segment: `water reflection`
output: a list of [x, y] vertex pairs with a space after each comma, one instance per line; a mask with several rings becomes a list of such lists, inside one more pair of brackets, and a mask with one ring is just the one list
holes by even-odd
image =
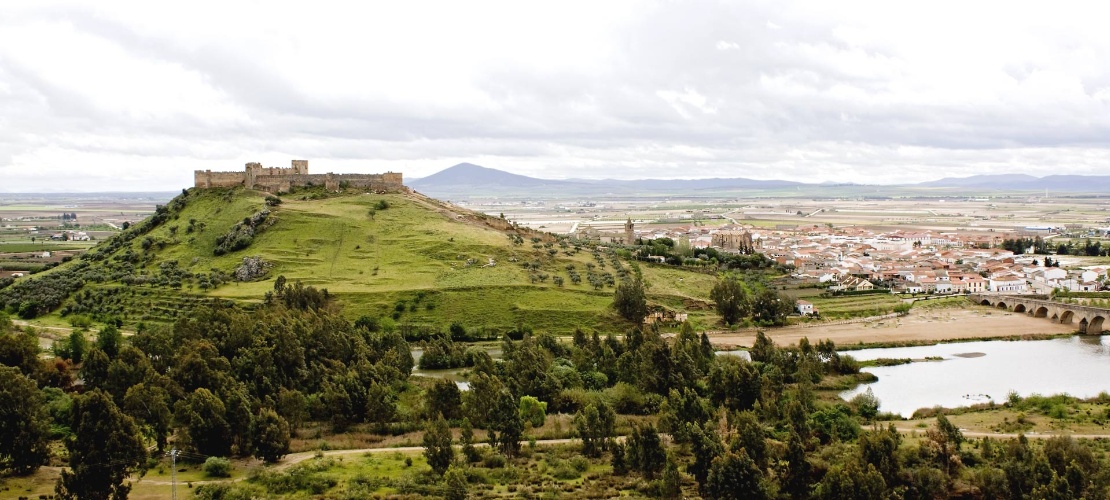
[[1064, 393], [1083, 398], [1093, 397], [1104, 391], [1110, 391], [1110, 337], [1076, 336], [1067, 338], [1042, 341], [996, 341], [944, 344], [929, 346], [852, 351], [844, 352], [861, 361], [881, 358], [902, 358], [921, 359], [938, 356], [944, 359], [938, 362], [923, 362], [887, 367], [873, 367], [862, 369], [878, 376], [879, 381], [841, 394], [846, 400], [870, 387], [881, 403], [880, 410], [909, 417], [916, 409], [935, 406], [956, 407], [990, 401], [1003, 402], [1011, 390], [1025, 397], [1035, 393], [1044, 395]]
[[749, 351], [739, 350], [734, 351], [716, 351], [716, 355], [728, 355], [737, 356], [746, 361], [751, 361], [751, 357]]

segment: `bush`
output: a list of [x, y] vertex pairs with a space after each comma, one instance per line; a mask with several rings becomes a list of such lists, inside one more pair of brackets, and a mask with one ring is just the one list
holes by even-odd
[[214, 477], [225, 478], [230, 477], [232, 468], [229, 459], [218, 457], [209, 457], [204, 463], [202, 469], [207, 476]]

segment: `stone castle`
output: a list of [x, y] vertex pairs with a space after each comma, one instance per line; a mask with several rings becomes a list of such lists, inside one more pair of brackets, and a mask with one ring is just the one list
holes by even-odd
[[288, 191], [293, 187], [301, 187], [311, 185], [322, 185], [329, 190], [337, 190], [344, 186], [377, 191], [395, 192], [404, 190], [402, 174], [390, 172], [382, 174], [309, 174], [308, 160], [292, 160], [291, 168], [264, 167], [259, 163], [247, 163], [243, 172], [214, 172], [210, 170], [198, 170], [194, 172], [196, 188], [227, 187], [242, 187], [274, 193]]

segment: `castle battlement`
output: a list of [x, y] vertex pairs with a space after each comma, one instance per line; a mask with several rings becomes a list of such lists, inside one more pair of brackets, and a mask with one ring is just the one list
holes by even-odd
[[243, 172], [214, 172], [210, 170], [200, 170], [194, 171], [195, 188], [227, 187], [243, 187], [275, 193], [289, 190], [293, 187], [302, 187], [312, 185], [321, 185], [330, 190], [338, 190], [341, 186], [345, 186], [380, 191], [404, 191], [402, 174], [391, 172], [380, 174], [309, 174], [308, 160], [292, 160], [291, 168], [265, 167], [256, 162], [247, 163]]

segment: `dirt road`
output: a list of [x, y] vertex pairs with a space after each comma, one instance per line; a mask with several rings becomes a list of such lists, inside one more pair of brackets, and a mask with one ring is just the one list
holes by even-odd
[[[859, 343], [928, 341], [937, 342], [947, 340], [992, 337], [1074, 333], [1077, 329], [1076, 325], [1060, 325], [1043, 318], [1034, 318], [1025, 314], [1008, 312], [999, 309], [977, 308], [964, 309], [951, 308], [931, 310], [912, 311], [906, 316], [842, 323], [824, 324], [818, 323], [763, 330], [779, 345], [795, 344], [804, 336], [814, 343], [820, 340], [829, 339], [841, 346]], [[757, 332], [754, 328], [741, 331], [719, 331], [710, 333], [710, 341], [722, 347], [751, 347]]]

